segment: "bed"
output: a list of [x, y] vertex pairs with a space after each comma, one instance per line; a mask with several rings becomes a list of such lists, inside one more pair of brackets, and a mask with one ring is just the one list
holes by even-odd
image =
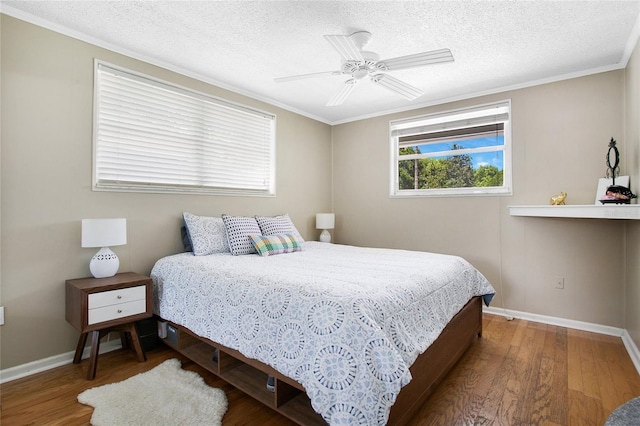
[[300, 424], [401, 424], [407, 421], [435, 386], [481, 332], [481, 302], [488, 304], [495, 291], [483, 275], [461, 257], [412, 251], [355, 247], [308, 241], [299, 244], [297, 249], [271, 256], [243, 255], [221, 252], [198, 256], [190, 252], [165, 257], [157, 261], [151, 273], [155, 314], [170, 328], [166, 342], [201, 365]]

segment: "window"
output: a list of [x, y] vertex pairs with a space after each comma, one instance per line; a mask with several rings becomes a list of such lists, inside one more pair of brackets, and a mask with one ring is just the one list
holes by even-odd
[[391, 181], [391, 197], [420, 196], [476, 195], [511, 194], [510, 101], [509, 101], [390, 122], [392, 170]]
[[95, 73], [94, 139], [93, 189], [100, 190], [146, 192], [210, 193], [244, 195], [275, 195], [275, 116], [116, 67], [96, 60]]

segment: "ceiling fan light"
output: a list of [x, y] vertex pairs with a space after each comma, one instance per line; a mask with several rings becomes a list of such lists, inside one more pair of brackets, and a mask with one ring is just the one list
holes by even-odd
[[423, 95], [424, 93], [423, 91], [400, 80], [389, 75], [383, 74], [376, 74], [371, 77], [372, 82], [380, 85], [412, 101]]
[[355, 79], [359, 80], [365, 77], [369, 74], [369, 70], [365, 68], [360, 68], [352, 74], [352, 77]]

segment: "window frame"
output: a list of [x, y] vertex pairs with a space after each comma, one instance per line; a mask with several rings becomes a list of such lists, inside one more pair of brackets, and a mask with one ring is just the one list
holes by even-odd
[[[459, 196], [508, 196], [513, 194], [512, 183], [512, 164], [511, 105], [511, 99], [506, 100], [407, 118], [389, 121], [390, 159], [390, 198], [438, 197]], [[447, 188], [411, 189], [400, 189], [399, 166], [400, 157], [399, 150], [401, 146], [400, 138], [404, 136], [433, 133], [455, 129], [473, 128], [483, 124], [496, 124], [503, 123], [504, 144], [502, 149], [504, 166], [503, 173], [503, 185], [499, 187], [469, 187]], [[500, 112], [499, 114], [489, 113], [494, 110]], [[492, 150], [489, 152], [496, 152], [499, 150]], [[494, 116], [495, 120], [488, 118]], [[422, 157], [431, 156], [427, 154]], [[410, 160], [404, 156], [406, 160]]]
[[[200, 194], [276, 197], [276, 115], [271, 113], [230, 101], [148, 75], [95, 59], [94, 64], [94, 86], [92, 160], [92, 191], [151, 193]], [[176, 181], [169, 183], [154, 182], [148, 175], [143, 176], [148, 181], [119, 181], [112, 179], [105, 179], [100, 164], [100, 150], [104, 145], [104, 141], [100, 139], [102, 98], [101, 85], [106, 83], [100, 79], [103, 71], [123, 76], [131, 81], [149, 85], [165, 91], [170, 91], [172, 95], [187, 97], [195, 103], [201, 102], [213, 105], [213, 109], [228, 111], [233, 116], [256, 117], [256, 122], [261, 122], [264, 132], [260, 141], [262, 150], [254, 158], [262, 164], [264, 171], [258, 176], [262, 181], [261, 187], [236, 184], [232, 186], [230, 178], [225, 184], [223, 176], [217, 183], [223, 182], [218, 185], [204, 184], [182, 184]], [[232, 173], [234, 164], [240, 161], [236, 155], [229, 164], [212, 172], [210, 168], [204, 168], [202, 163], [193, 163], [188, 171], [197, 175], [202, 181], [205, 174], [225, 175], [224, 169]], [[194, 143], [206, 148], [215, 138], [203, 136], [200, 140]], [[213, 118], [216, 127], [223, 121], [220, 115], [201, 115], [203, 120]], [[174, 147], [179, 150], [185, 147], [178, 142], [185, 140], [177, 138]], [[185, 115], [199, 123], [196, 115]], [[166, 170], [182, 170], [168, 166]], [[234, 140], [243, 138], [233, 134]], [[222, 161], [218, 161], [216, 168], [221, 166]], [[227, 132], [231, 133], [231, 128], [226, 127]], [[193, 112], [199, 107], [194, 107]], [[138, 163], [144, 163], [143, 159]], [[241, 176], [240, 172], [235, 176]]]

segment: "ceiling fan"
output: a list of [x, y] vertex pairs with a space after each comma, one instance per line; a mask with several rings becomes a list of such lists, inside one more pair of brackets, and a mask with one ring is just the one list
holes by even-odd
[[348, 35], [324, 35], [325, 39], [338, 51], [342, 58], [342, 66], [340, 70], [330, 71], [276, 78], [275, 82], [285, 82], [302, 79], [319, 77], [329, 75], [347, 75], [351, 76], [337, 93], [328, 101], [327, 106], [334, 106], [342, 104], [358, 82], [368, 75], [372, 82], [388, 89], [410, 100], [414, 100], [424, 94], [423, 91], [383, 72], [405, 69], [453, 61], [453, 55], [449, 49], [442, 49], [398, 57], [384, 60], [380, 60], [377, 53], [362, 50], [370, 41], [372, 34], [366, 31], [358, 31]]

